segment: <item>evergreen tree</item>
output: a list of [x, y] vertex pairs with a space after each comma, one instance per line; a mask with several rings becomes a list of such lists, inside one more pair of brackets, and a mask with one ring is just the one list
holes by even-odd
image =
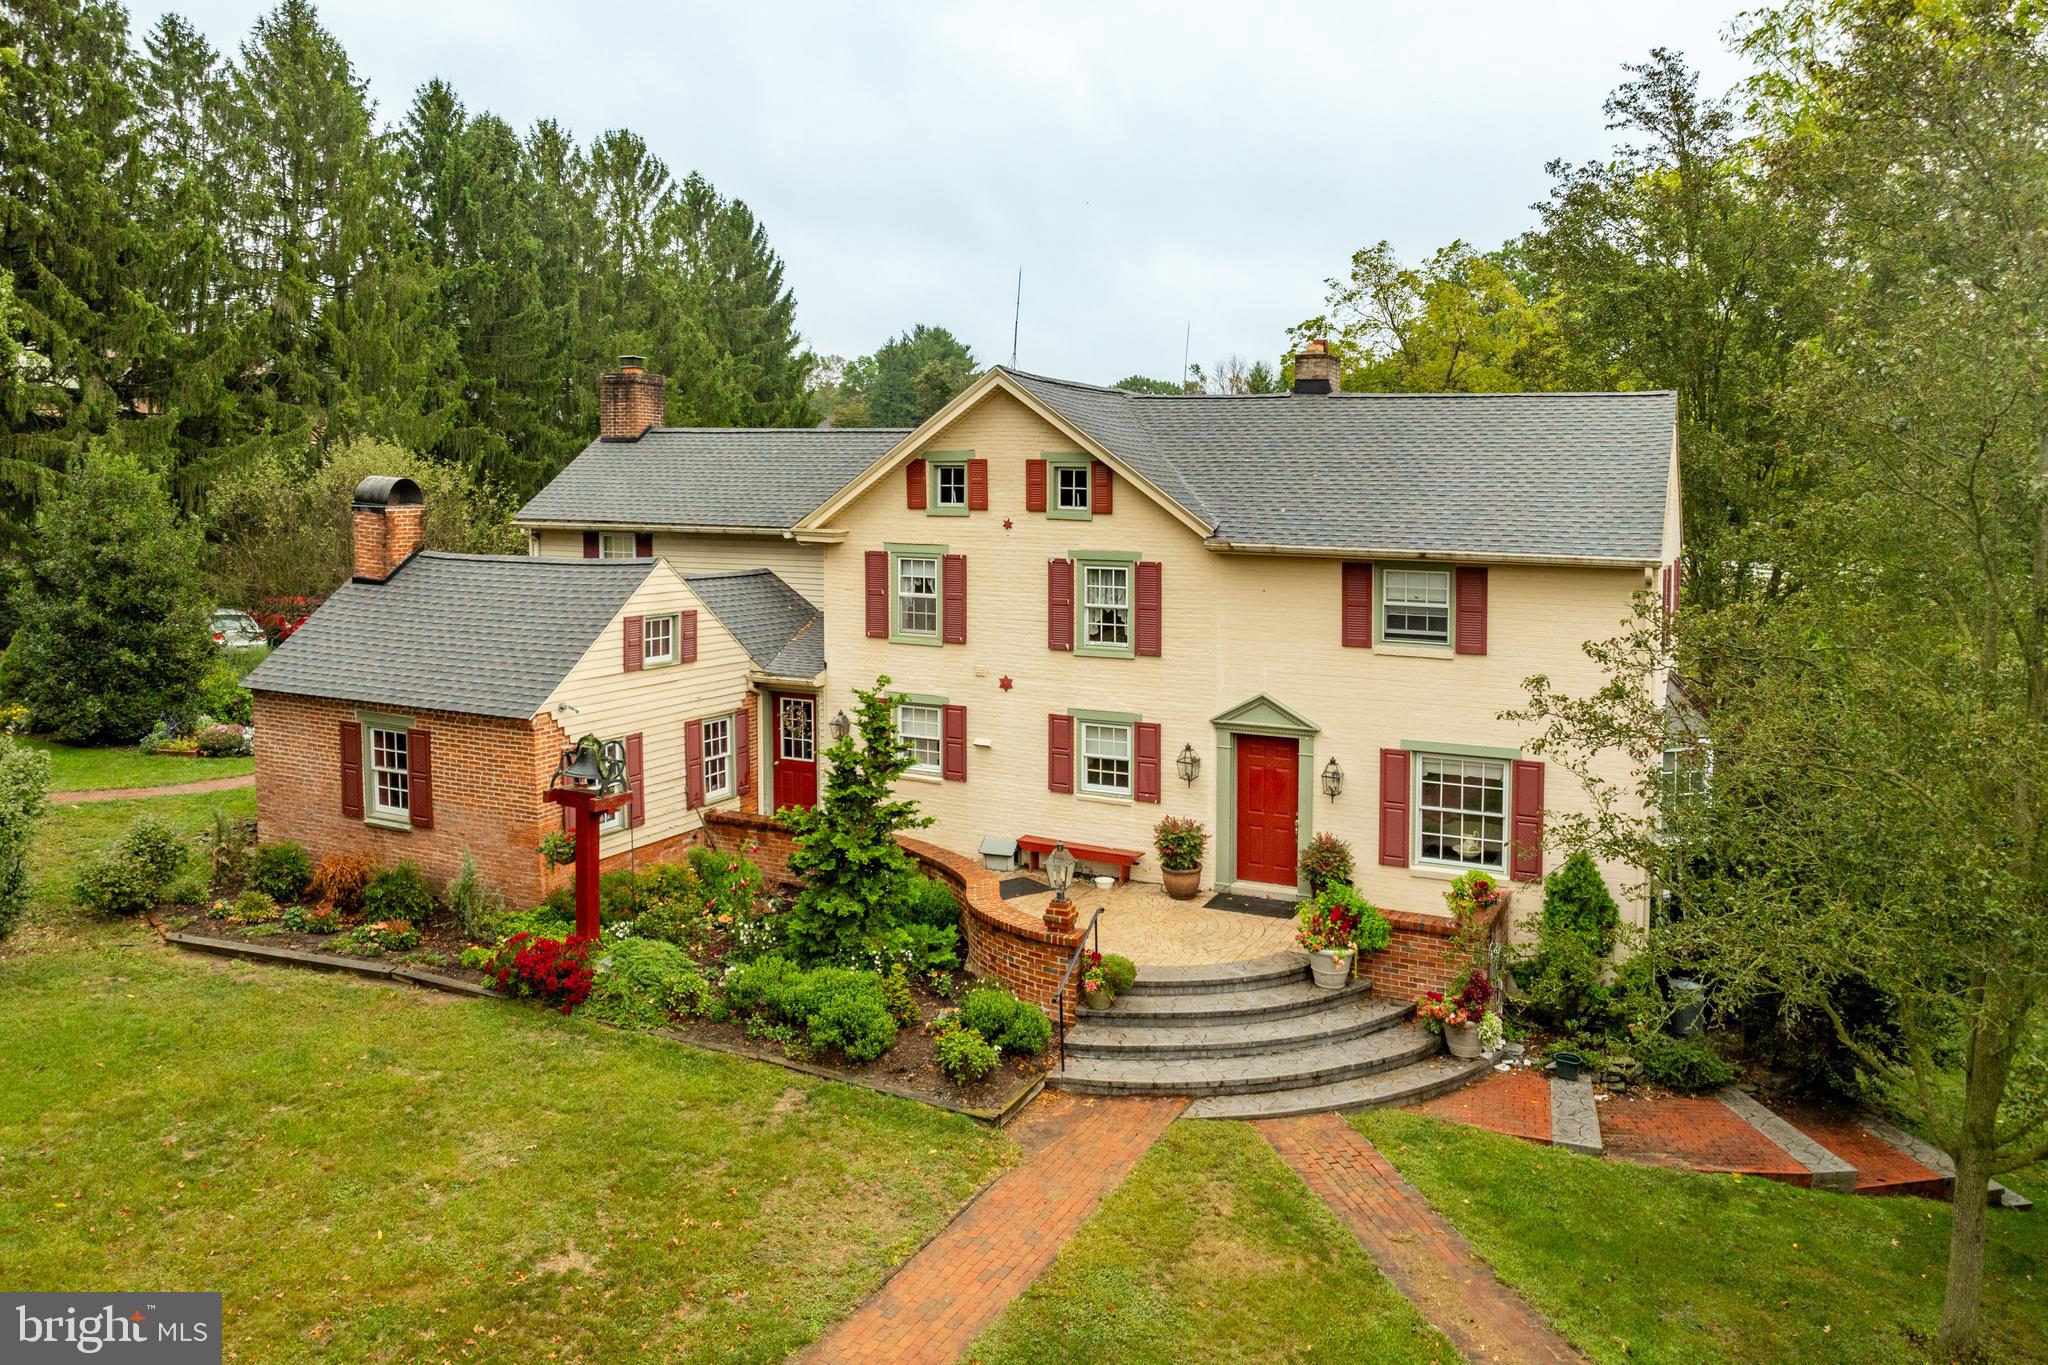
[[946, 404], [975, 377], [975, 360], [969, 348], [944, 327], [922, 324], [888, 341], [872, 355], [849, 362], [839, 386], [840, 407], [831, 417], [836, 426], [910, 427], [919, 424]]

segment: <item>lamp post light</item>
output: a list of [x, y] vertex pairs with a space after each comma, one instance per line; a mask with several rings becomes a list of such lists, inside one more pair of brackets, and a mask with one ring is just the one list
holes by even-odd
[[1344, 774], [1336, 759], [1332, 757], [1322, 771], [1321, 778], [1323, 792], [1333, 801], [1337, 798], [1343, 788]]
[[576, 936], [596, 939], [600, 931], [598, 887], [601, 826], [605, 816], [627, 805], [631, 799], [622, 745], [602, 745], [587, 735], [576, 747], [562, 753], [543, 800], [563, 806], [571, 815], [571, 832], [575, 850]]
[[1053, 896], [1044, 917], [1049, 928], [1062, 931], [1072, 930], [1077, 921], [1077, 914], [1068, 896], [1077, 861], [1061, 840], [1046, 858], [1045, 869]]
[[1190, 787], [1197, 778], [1200, 770], [1200, 757], [1190, 744], [1185, 743], [1176, 760], [1177, 772]]

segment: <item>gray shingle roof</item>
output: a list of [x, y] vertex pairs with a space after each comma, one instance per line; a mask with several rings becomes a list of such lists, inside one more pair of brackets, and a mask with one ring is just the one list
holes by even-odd
[[528, 719], [542, 709], [553, 690], [658, 565], [659, 560], [467, 555], [425, 552], [409, 560], [384, 584], [345, 583], [285, 642], [249, 675], [246, 685], [255, 690], [316, 696], [384, 706]]
[[896, 444], [907, 431], [882, 428], [820, 428], [816, 429], [654, 429], [632, 442], [594, 441], [518, 513], [517, 521], [641, 527], [754, 527], [786, 529], [817, 508]]
[[825, 670], [822, 613], [771, 570], [758, 569], [719, 573], [688, 574], [683, 577], [705, 607], [735, 636], [759, 670], [780, 678], [814, 678]]
[[1669, 461], [1675, 429], [1675, 397], [1667, 392], [1541, 394], [1150, 396], [1007, 371], [1018, 383], [1213, 528], [1215, 539], [1238, 544], [1405, 552], [1656, 561], [1661, 553]]

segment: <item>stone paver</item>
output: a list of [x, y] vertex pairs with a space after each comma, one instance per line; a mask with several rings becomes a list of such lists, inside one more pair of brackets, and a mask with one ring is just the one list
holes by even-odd
[[1810, 1188], [1841, 1193], [1853, 1192], [1857, 1184], [1857, 1171], [1852, 1165], [1766, 1107], [1747, 1091], [1731, 1086], [1718, 1092], [1717, 1098], [1739, 1117], [1750, 1124], [1808, 1172]]
[[1599, 1107], [1602, 1136], [1606, 1156], [1645, 1164], [1720, 1173], [1737, 1173], [1804, 1186], [1810, 1182], [1810, 1172], [1717, 1099], [1664, 1098], [1640, 1100], [1616, 1097]]
[[1598, 1108], [1590, 1081], [1585, 1079], [1565, 1080], [1553, 1077], [1549, 1080], [1548, 1097], [1552, 1143], [1578, 1154], [1599, 1157], [1604, 1151]]
[[906, 1263], [866, 1303], [801, 1357], [810, 1362], [886, 1362], [892, 1365], [951, 1362], [1030, 1285], [1177, 1116], [1185, 1102], [1177, 1099], [1100, 1099], [1047, 1093], [1034, 1102], [1009, 1130], [1028, 1153], [1022, 1163], [998, 1179]]
[[59, 791], [50, 793], [49, 798], [54, 805], [187, 794], [205, 794], [255, 786], [255, 775], [251, 773], [241, 775], [161, 786]]
[[[1204, 908], [1210, 892], [1189, 901], [1175, 901], [1157, 884], [1132, 882], [1103, 891], [1090, 884], [1077, 886], [1070, 893], [1084, 925], [1098, 907], [1104, 910], [1099, 927], [1101, 952], [1122, 954], [1140, 965], [1185, 965], [1223, 963], [1258, 958], [1295, 948], [1293, 919]], [[1028, 914], [1041, 915], [1052, 897], [1049, 893], [1007, 901]]]
[[1519, 1070], [1491, 1073], [1461, 1090], [1408, 1108], [1438, 1118], [1540, 1142], [1551, 1141], [1551, 1103], [1545, 1079], [1540, 1072]]
[[1276, 1151], [1349, 1228], [1385, 1275], [1472, 1362], [1576, 1362], [1584, 1359], [1523, 1300], [1496, 1278], [1491, 1268], [1363, 1136], [1336, 1114], [1260, 1121], [1256, 1125]]

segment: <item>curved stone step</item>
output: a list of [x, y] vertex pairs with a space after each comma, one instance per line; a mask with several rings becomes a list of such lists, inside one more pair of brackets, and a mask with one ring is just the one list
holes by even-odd
[[1338, 990], [1318, 989], [1304, 973], [1299, 980], [1283, 979], [1237, 991], [1203, 991], [1186, 994], [1124, 994], [1106, 1012], [1082, 1008], [1076, 1011], [1077, 1022], [1130, 1026], [1217, 1024], [1263, 1017], [1281, 1017], [1331, 1009], [1371, 995], [1371, 983], [1357, 980]]
[[1250, 1119], [1287, 1117], [1331, 1111], [1395, 1106], [1420, 1102], [1458, 1089], [1483, 1075], [1492, 1064], [1489, 1058], [1463, 1060], [1441, 1054], [1402, 1066], [1361, 1077], [1285, 1091], [1211, 1096], [1194, 1100], [1183, 1112], [1184, 1117], [1202, 1119]]
[[1414, 1013], [1414, 1004], [1351, 994], [1331, 1008], [1299, 1013], [1251, 1016], [1240, 1021], [1206, 1019], [1176, 1027], [1153, 1021], [1137, 1025], [1117, 1023], [1113, 1009], [1068, 1031], [1065, 1044], [1068, 1055], [1124, 1058], [1233, 1057], [1282, 1052], [1313, 1044], [1340, 1042], [1397, 1026]]
[[1297, 949], [1237, 962], [1176, 966], [1140, 966], [1134, 983], [1124, 997], [1239, 992], [1289, 980], [1310, 978], [1307, 955]]
[[1047, 1084], [1057, 1089], [1098, 1094], [1214, 1096], [1298, 1089], [1364, 1076], [1413, 1063], [1440, 1051], [1441, 1039], [1410, 1023], [1339, 1042], [1311, 1044], [1253, 1056], [1140, 1058], [1068, 1056], [1064, 1067], [1048, 1073]]

